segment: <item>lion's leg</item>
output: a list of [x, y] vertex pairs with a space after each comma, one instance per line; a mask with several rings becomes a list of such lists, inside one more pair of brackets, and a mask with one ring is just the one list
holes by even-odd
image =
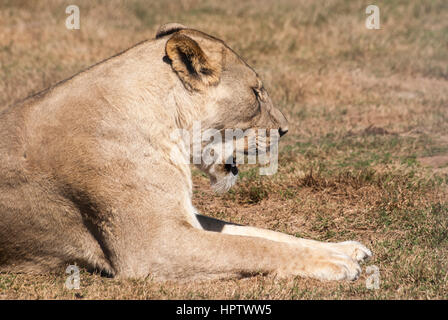
[[[191, 221], [195, 216], [189, 203], [189, 192], [180, 190], [175, 194], [167, 193], [165, 189], [169, 185], [171, 190], [179, 190], [179, 179], [171, 177], [165, 179], [164, 188], [153, 188], [148, 192], [149, 181], [141, 178], [141, 173], [149, 170], [126, 171], [122, 173], [116, 169], [108, 173], [105, 167], [101, 175], [90, 174], [83, 177], [82, 182], [87, 183], [89, 194], [75, 199], [79, 207], [85, 209], [84, 215], [91, 221], [92, 227], [115, 276], [125, 278], [144, 278], [148, 276], [163, 279], [196, 279], [227, 278], [258, 273], [269, 273], [281, 275], [295, 275], [328, 280], [356, 279], [361, 271], [357, 262], [347, 255], [325, 247], [313, 247], [298, 243], [279, 242], [259, 237], [234, 235], [208, 231], [193, 225]], [[154, 176], [160, 180], [156, 175], [160, 170], [153, 170]]]
[[218, 232], [225, 234], [245, 236], [258, 237], [274, 241], [296, 244], [306, 247], [315, 248], [325, 248], [334, 250], [340, 252], [349, 256], [356, 261], [361, 261], [368, 258], [372, 255], [371, 251], [363, 245], [355, 241], [347, 241], [336, 243], [329, 243], [299, 238], [286, 234], [266, 229], [239, 225], [227, 222], [197, 214], [197, 219], [203, 229]]
[[166, 227], [177, 232], [166, 235], [168, 240], [159, 254], [160, 263], [158, 269], [156, 264], [150, 269], [155, 276], [164, 279], [196, 279], [240, 277], [246, 275], [259, 273], [283, 275], [295, 275], [326, 280], [355, 280], [359, 275], [361, 270], [357, 262], [346, 255], [327, 248], [306, 246], [299, 243], [289, 243], [269, 240], [259, 237], [232, 235], [198, 229], [184, 223], [177, 223]]

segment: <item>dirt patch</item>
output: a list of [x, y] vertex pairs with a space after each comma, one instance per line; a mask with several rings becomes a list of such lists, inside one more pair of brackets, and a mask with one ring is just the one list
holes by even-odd
[[434, 168], [443, 168], [448, 166], [448, 155], [436, 155], [438, 156], [427, 157], [423, 157], [418, 159], [423, 165], [428, 166]]

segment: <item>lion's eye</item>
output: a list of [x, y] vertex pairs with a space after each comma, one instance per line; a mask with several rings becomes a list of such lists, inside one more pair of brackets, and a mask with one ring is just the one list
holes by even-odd
[[256, 99], [257, 105], [257, 111], [258, 113], [261, 109], [261, 101], [262, 99], [260, 97], [260, 92], [255, 88], [252, 89]]
[[263, 87], [259, 88], [258, 87], [254, 87], [253, 89], [252, 87], [253, 93], [254, 91], [255, 96], [259, 102], [265, 102], [265, 98], [263, 94], [263, 89], [264, 91]]
[[254, 88], [252, 88], [254, 94], [257, 99], [260, 97], [259, 94], [259, 93], [258, 89]]

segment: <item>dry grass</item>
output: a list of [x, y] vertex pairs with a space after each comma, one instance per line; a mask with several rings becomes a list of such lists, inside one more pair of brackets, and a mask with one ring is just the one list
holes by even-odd
[[330, 241], [357, 240], [369, 246], [376, 255], [365, 265], [376, 265], [380, 268], [381, 285], [379, 290], [368, 290], [365, 285], [366, 275], [354, 283], [323, 282], [304, 279], [278, 280], [262, 276], [239, 280], [180, 284], [172, 283], [156, 283], [150, 280], [123, 281], [82, 273], [80, 290], [72, 291], [64, 289], [65, 274], [35, 276], [10, 274], [0, 275], [0, 298], [147, 299], [208, 298], [259, 299], [341, 299], [447, 299], [448, 295], [448, 47], [447, 2], [443, 0], [425, 1], [376, 1], [381, 10], [381, 30], [367, 30], [364, 26], [366, 2], [342, 0], [318, 1], [294, 0], [214, 1], [75, 1], [81, 9], [81, 28], [78, 32], [65, 29], [65, 7], [74, 1], [32, 1], [3, 0], [0, 5], [0, 106], [6, 106], [144, 39], [152, 37], [160, 24], [175, 21], [206, 31], [223, 39], [259, 71], [272, 98], [287, 115], [292, 125], [282, 145], [279, 172], [273, 177], [258, 176], [258, 168], [243, 168], [239, 185], [225, 196], [216, 196], [209, 190], [207, 178], [195, 171], [195, 204], [203, 213], [235, 222], [269, 228], [298, 236]]

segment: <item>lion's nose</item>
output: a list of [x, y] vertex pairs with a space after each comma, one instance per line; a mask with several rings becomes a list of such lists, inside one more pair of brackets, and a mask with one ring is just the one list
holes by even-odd
[[280, 137], [281, 137], [287, 133], [288, 131], [288, 129], [287, 128], [283, 129], [284, 128], [279, 128], [278, 130]]

